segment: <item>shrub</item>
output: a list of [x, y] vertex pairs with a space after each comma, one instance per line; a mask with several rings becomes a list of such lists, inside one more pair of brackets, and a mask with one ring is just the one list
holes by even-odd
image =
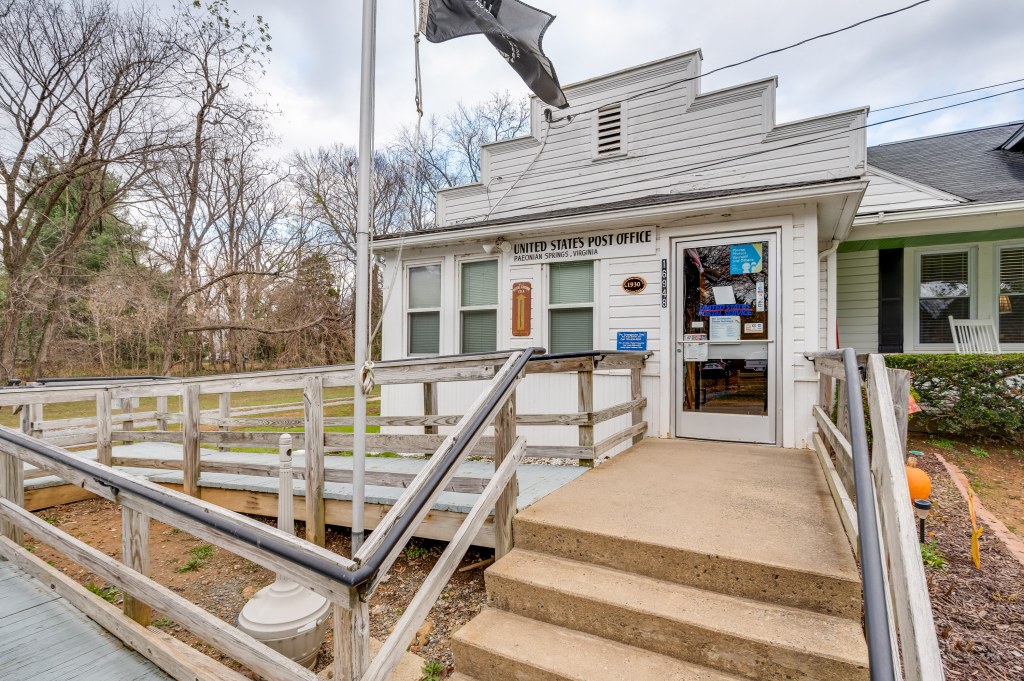
[[913, 420], [929, 431], [954, 434], [974, 433], [991, 438], [1019, 441], [1024, 441], [1024, 352], [996, 355], [910, 354], [885, 355], [888, 367], [910, 370], [912, 374], [912, 391], [922, 410]]

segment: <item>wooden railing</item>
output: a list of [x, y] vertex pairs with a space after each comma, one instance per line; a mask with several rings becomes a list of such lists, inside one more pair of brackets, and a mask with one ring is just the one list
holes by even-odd
[[[886, 368], [883, 355], [855, 355], [856, 371], [848, 373], [841, 354], [832, 352], [807, 355], [819, 373], [819, 403], [812, 409], [819, 430], [814, 434], [814, 445], [845, 529], [856, 552], [861, 545], [854, 463], [854, 447], [857, 431], [864, 437], [865, 423], [850, 423], [849, 394], [866, 397], [871, 434], [870, 479], [877, 512], [878, 528], [871, 528], [879, 536], [884, 574], [886, 607], [894, 667], [888, 678], [904, 678], [914, 681], [940, 681], [944, 676], [913, 510], [908, 491], [905, 466], [910, 377], [907, 371]], [[848, 375], [857, 376], [857, 385], [849, 391]]]
[[[648, 425], [640, 418], [644, 402], [639, 390], [644, 354], [602, 353], [571, 357], [541, 357], [531, 362], [529, 351], [377, 364], [377, 384], [489, 380], [489, 384], [463, 416], [379, 417], [382, 425], [452, 426], [449, 434], [377, 435], [372, 446], [433, 453], [420, 472], [401, 483], [407, 488], [351, 560], [323, 549], [323, 482], [339, 472], [324, 470], [324, 451], [349, 444], [350, 433], [323, 433], [324, 424], [336, 421], [323, 418], [323, 387], [352, 384], [351, 366], [171, 381], [145, 384], [56, 386], [0, 391], [0, 405], [23, 405], [22, 431], [0, 428], [0, 553], [45, 582], [132, 647], [177, 678], [239, 679], [237, 673], [147, 627], [152, 607], [266, 679], [313, 679], [315, 675], [147, 577], [149, 518], [169, 524], [308, 587], [332, 601], [334, 624], [334, 678], [349, 681], [387, 680], [493, 508], [497, 557], [513, 547], [512, 521], [517, 509], [517, 467], [532, 449], [516, 430], [517, 423], [579, 426], [581, 445], [561, 448], [534, 446], [533, 455], [594, 459], [618, 444], [642, 437]], [[226, 428], [251, 425], [301, 424], [305, 433], [290, 435], [306, 449], [304, 477], [307, 485], [307, 541], [196, 498], [200, 472], [225, 468], [198, 460], [199, 443], [276, 445], [281, 433], [201, 431], [200, 393], [301, 388], [304, 392], [304, 419], [237, 419], [221, 399], [216, 416], [206, 414], [208, 424]], [[471, 485], [479, 496], [435, 566], [372, 661], [369, 652], [368, 600], [442, 491]], [[119, 562], [24, 511], [24, 463], [122, 506], [124, 562]], [[516, 389], [527, 373], [573, 372], [587, 374], [599, 368], [631, 369], [631, 399], [609, 409], [594, 410], [581, 391], [580, 412], [558, 415], [519, 415], [516, 409]], [[35, 437], [46, 431], [38, 406], [74, 400], [95, 400], [98, 462], [83, 458]], [[183, 467], [185, 494], [114, 469], [113, 441], [149, 439], [184, 443], [185, 461], [146, 461], [147, 467]], [[125, 595], [125, 617], [20, 546], [25, 531], [121, 589]], [[154, 421], [181, 422], [182, 430], [137, 431], [142, 413], [118, 421], [134, 425], [113, 430], [112, 400], [139, 397], [165, 398], [181, 395], [181, 413], [168, 412], [165, 401], [152, 417]], [[487, 482], [460, 480], [455, 474], [466, 457], [487, 454], [494, 460], [494, 474]], [[586, 427], [631, 413], [631, 425], [600, 442], [586, 442]], [[276, 475], [279, 467], [237, 464], [230, 471], [256, 475]], [[590, 377], [578, 379], [581, 387], [594, 384]]]

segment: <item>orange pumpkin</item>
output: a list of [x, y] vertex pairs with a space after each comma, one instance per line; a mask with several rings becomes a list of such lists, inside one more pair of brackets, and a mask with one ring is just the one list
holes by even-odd
[[911, 501], [930, 498], [931, 490], [931, 480], [927, 473], [921, 469], [913, 466], [906, 466], [906, 473]]

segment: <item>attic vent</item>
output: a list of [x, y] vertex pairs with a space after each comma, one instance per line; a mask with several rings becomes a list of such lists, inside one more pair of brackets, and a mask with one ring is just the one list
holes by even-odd
[[623, 131], [624, 113], [622, 102], [601, 107], [597, 112], [595, 148], [595, 157], [599, 158], [621, 154], [625, 152], [625, 143]]

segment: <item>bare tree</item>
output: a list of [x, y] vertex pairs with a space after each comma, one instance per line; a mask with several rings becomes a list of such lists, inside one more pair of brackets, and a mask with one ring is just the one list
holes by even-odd
[[[106, 1], [14, 0], [0, 19], [0, 177], [3, 195], [0, 210], [0, 232], [7, 291], [0, 305], [0, 383], [11, 378], [18, 360], [20, 331], [25, 312], [41, 305], [35, 296], [41, 278], [51, 277], [59, 294], [49, 304], [60, 306], [60, 286], [88, 232], [149, 174], [151, 158], [168, 146], [162, 99], [171, 52], [162, 30], [144, 10], [116, 10]], [[76, 194], [75, 212], [58, 208], [70, 206], [70, 193]]]

